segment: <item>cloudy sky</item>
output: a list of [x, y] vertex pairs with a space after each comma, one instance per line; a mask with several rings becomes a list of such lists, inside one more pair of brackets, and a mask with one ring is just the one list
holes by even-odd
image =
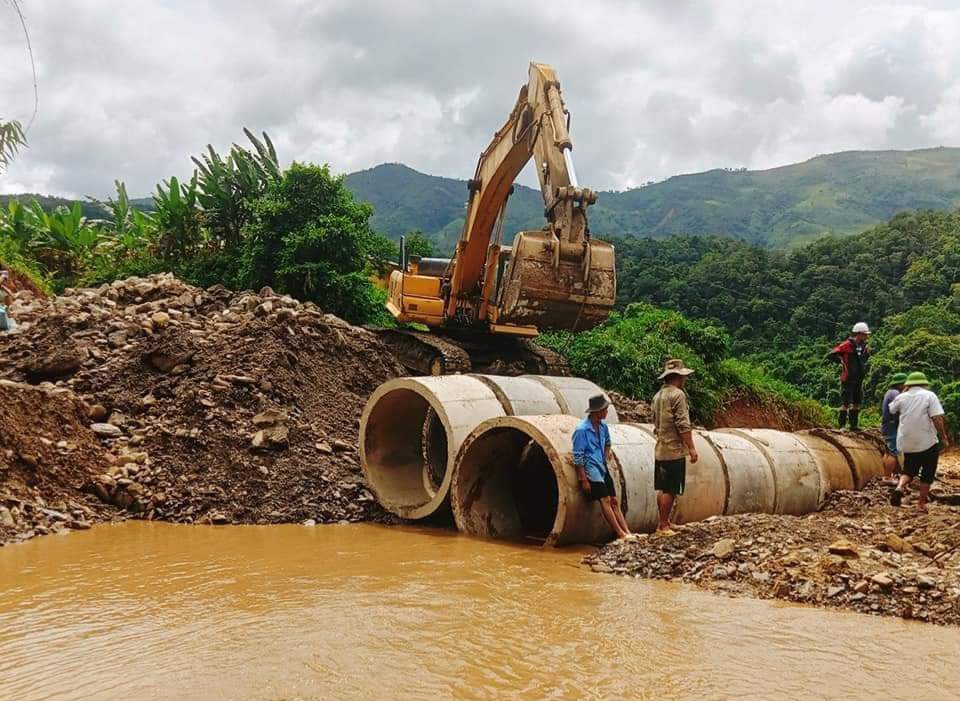
[[[556, 66], [572, 118], [575, 161], [581, 183], [599, 189], [620, 189], [682, 173], [721, 167], [768, 168], [839, 150], [960, 145], [960, 2], [680, 0], [484, 0], [258, 0], [21, 0], [38, 65], [39, 111], [29, 133], [30, 146], [0, 180], [0, 192], [34, 191], [76, 196], [110, 194], [114, 178], [126, 180], [130, 194], [147, 194], [161, 178], [190, 173], [189, 157], [210, 142], [221, 149], [242, 138], [241, 127], [269, 131], [283, 160], [326, 162], [342, 173], [397, 160], [428, 173], [464, 178], [471, 176], [479, 153], [510, 111], [531, 59]], [[29, 119], [33, 104], [30, 66], [20, 25], [9, 0], [0, 0], [0, 118]]]

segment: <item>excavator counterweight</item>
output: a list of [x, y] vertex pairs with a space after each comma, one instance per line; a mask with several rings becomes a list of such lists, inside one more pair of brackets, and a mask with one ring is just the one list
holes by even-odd
[[[400, 324], [423, 324], [430, 332], [399, 329], [381, 332], [409, 369], [434, 374], [474, 371], [509, 373], [567, 374], [563, 358], [529, 341], [543, 330], [561, 329], [577, 331], [591, 328], [607, 319], [617, 297], [614, 246], [591, 238], [586, 209], [598, 199], [596, 193], [579, 185], [573, 165], [569, 120], [555, 71], [545, 64], [531, 63], [528, 78], [508, 119], [481, 155], [473, 178], [468, 183], [469, 196], [463, 230], [452, 259], [420, 259], [402, 254], [399, 268], [390, 274], [387, 308]], [[533, 157], [544, 203], [545, 224], [542, 230], [518, 232], [511, 247], [501, 243], [507, 202], [518, 174]]]

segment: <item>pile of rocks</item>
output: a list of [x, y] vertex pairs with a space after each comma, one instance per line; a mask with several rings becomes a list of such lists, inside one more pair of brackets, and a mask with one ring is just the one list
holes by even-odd
[[90, 455], [97, 472], [80, 487], [112, 506], [145, 518], [183, 521], [264, 523], [302, 521], [370, 520], [385, 517], [362, 482], [356, 451], [357, 423], [365, 399], [376, 386], [402, 371], [374, 334], [267, 288], [258, 292], [233, 293], [218, 285], [201, 291], [165, 274], [146, 278], [132, 278], [96, 288], [70, 290], [51, 300], [20, 292], [10, 311], [19, 323], [19, 333], [0, 337], [0, 378], [71, 393], [85, 404], [89, 432], [110, 456]]
[[110, 519], [115, 516], [115, 509], [81, 492], [79, 488], [94, 476], [99, 465], [110, 463], [110, 456], [86, 425], [86, 406], [70, 392], [62, 389], [47, 390], [0, 380], [0, 544], [67, 529], [87, 529], [92, 522]]
[[673, 535], [644, 535], [636, 542], [612, 543], [584, 560], [597, 572], [688, 582], [725, 594], [779, 599], [954, 625], [960, 623], [960, 509], [952, 505], [960, 500], [960, 490], [950, 484], [938, 486], [928, 514], [906, 507], [898, 509], [887, 504], [888, 488], [877, 481], [861, 492], [835, 492], [821, 511], [802, 517], [750, 514], [714, 518], [682, 527]]

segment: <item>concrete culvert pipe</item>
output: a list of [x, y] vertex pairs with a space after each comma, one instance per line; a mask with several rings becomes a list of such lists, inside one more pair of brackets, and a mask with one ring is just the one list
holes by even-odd
[[588, 381], [577, 378], [512, 377], [476, 375], [400, 378], [383, 384], [371, 395], [362, 414], [360, 428], [360, 458], [366, 480], [381, 505], [390, 512], [406, 519], [449, 518], [449, 488], [454, 458], [465, 437], [485, 419], [519, 413], [558, 414], [570, 407], [580, 408], [582, 396], [602, 393], [601, 389]]
[[[494, 417], [481, 423], [465, 440], [456, 458], [450, 493], [455, 522], [461, 531], [477, 536], [510, 539], [538, 539], [550, 545], [599, 542], [613, 537], [596, 502], [589, 501], [578, 485], [572, 454], [572, 436], [578, 418], [566, 416]], [[836, 471], [839, 465], [849, 472], [839, 448], [827, 441], [816, 442], [809, 436], [768, 430], [740, 429], [710, 432], [693, 431], [700, 459], [687, 465], [685, 493], [676, 500], [672, 519], [678, 523], [697, 521], [716, 515], [757, 512], [803, 515], [819, 508], [825, 475]], [[648, 533], [656, 528], [657, 514], [653, 475], [655, 442], [650, 425], [623, 424], [610, 426], [614, 457], [609, 466], [617, 494], [631, 530]], [[869, 442], [850, 437], [845, 449], [869, 470], [880, 454]]]
[[[768, 465], [774, 488], [772, 513], [799, 515], [809, 513], [817, 509], [822, 501], [821, 471], [816, 457], [799, 437], [793, 434], [769, 429], [720, 429], [715, 435], [730, 434], [741, 437], [752, 443], [763, 456]], [[733, 475], [731, 470], [731, 483], [733, 482]], [[731, 493], [735, 491], [731, 485]]]
[[819, 503], [822, 504], [827, 494], [839, 490], [853, 490], [855, 486], [853, 475], [853, 469], [847, 456], [832, 443], [807, 432], [792, 434], [802, 442], [816, 462], [820, 478], [820, 488]]
[[[702, 520], [711, 516], [725, 513], [728, 496], [728, 484], [725, 464], [715, 446], [706, 436], [706, 432], [695, 430], [694, 435], [694, 443], [700, 457], [697, 464], [687, 464], [684, 494], [676, 498], [671, 516], [672, 522], [680, 524]], [[648, 434], [651, 440], [649, 458], [652, 466], [654, 458], [655, 436], [653, 424], [629, 424]]]
[[[451, 487], [451, 502], [456, 523], [461, 532], [484, 537], [517, 540], [534, 539], [553, 545], [596, 542], [611, 539], [612, 533], [601, 514], [599, 504], [586, 499], [580, 489], [571, 456], [572, 435], [579, 421], [578, 417], [555, 415], [493, 418], [483, 423], [470, 435], [459, 453]], [[636, 474], [625, 480], [617, 459], [610, 467], [617, 495], [625, 503], [628, 520], [648, 527], [656, 522], [653, 489], [652, 443], [648, 435], [633, 426], [611, 426], [611, 439], [621, 442], [619, 451], [635, 462]]]
[[857, 490], [862, 489], [864, 485], [872, 479], [883, 476], [883, 468], [882, 455], [875, 445], [869, 440], [845, 433], [815, 429], [800, 434], [820, 438], [834, 446], [846, 459], [850, 470], [852, 474], [853, 488]]

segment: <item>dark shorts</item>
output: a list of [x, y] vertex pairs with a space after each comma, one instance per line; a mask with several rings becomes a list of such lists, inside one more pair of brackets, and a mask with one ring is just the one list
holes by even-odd
[[616, 495], [613, 481], [611, 475], [607, 472], [602, 482], [598, 482], [590, 481], [590, 492], [588, 496], [591, 501], [598, 501], [605, 497], [612, 497]]
[[672, 460], [655, 460], [654, 483], [655, 490], [671, 494], [675, 496], [682, 495], [685, 484], [685, 472], [686, 458], [679, 458]]
[[887, 453], [895, 457], [900, 455], [897, 445], [897, 436], [896, 432], [891, 434], [883, 434], [883, 438], [886, 446]]
[[919, 480], [924, 483], [931, 484], [935, 481], [938, 464], [939, 452], [939, 444], [935, 444], [930, 448], [922, 452], [914, 453], [904, 453], [904, 462], [903, 469], [906, 474], [912, 477], [917, 477], [919, 474]]
[[841, 405], [848, 406], [852, 405], [859, 406], [863, 403], [863, 381], [855, 382], [841, 382]]

